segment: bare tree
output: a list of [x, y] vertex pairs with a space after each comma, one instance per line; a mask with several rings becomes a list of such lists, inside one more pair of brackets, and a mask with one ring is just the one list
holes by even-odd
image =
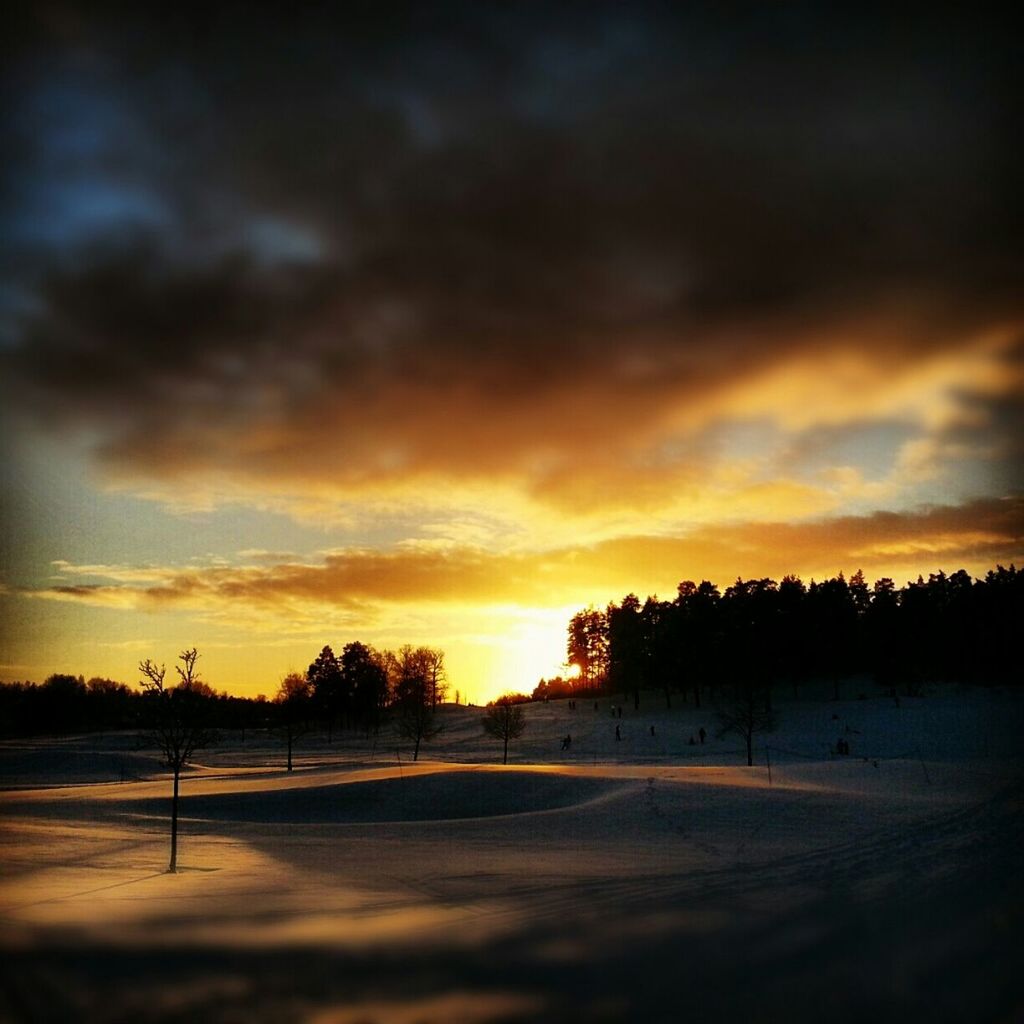
[[504, 695], [487, 708], [481, 721], [484, 732], [488, 735], [503, 742], [503, 764], [507, 764], [508, 747], [510, 740], [517, 739], [525, 731], [526, 723], [521, 704], [513, 703], [509, 695]]
[[723, 736], [733, 733], [742, 737], [746, 745], [747, 765], [753, 766], [753, 738], [756, 732], [771, 731], [775, 726], [775, 719], [771, 710], [766, 708], [763, 694], [750, 684], [739, 684], [733, 690], [727, 699], [718, 706], [719, 735]]
[[313, 689], [307, 678], [299, 673], [290, 673], [284, 677], [274, 701], [279, 707], [283, 721], [279, 730], [285, 739], [287, 750], [287, 771], [293, 771], [293, 748], [296, 741], [309, 730], [310, 706], [312, 701]]
[[432, 650], [424, 647], [414, 648], [406, 644], [394, 655], [388, 655], [389, 669], [393, 678], [393, 694], [396, 711], [396, 728], [400, 737], [413, 743], [413, 761], [417, 760], [421, 743], [428, 741], [442, 731], [441, 727], [435, 724], [435, 711], [433, 696], [436, 677], [435, 670], [440, 671], [442, 666]]
[[176, 873], [179, 787], [180, 773], [195, 751], [211, 743], [215, 735], [206, 727], [208, 697], [213, 691], [199, 679], [196, 665], [199, 655], [193, 647], [180, 653], [178, 659], [182, 664], [174, 666], [180, 682], [174, 687], [165, 684], [166, 668], [148, 659], [139, 663], [139, 671], [142, 676], [140, 684], [152, 702], [154, 721], [151, 738], [161, 751], [168, 766], [173, 773], [173, 792], [171, 810], [171, 846], [168, 873]]
[[428, 678], [428, 691], [431, 704], [434, 708], [445, 700], [448, 690], [447, 675], [444, 663], [444, 650], [425, 647], [418, 649], [423, 658]]
[[428, 742], [443, 731], [443, 726], [436, 724], [434, 708], [428, 703], [410, 699], [405, 701], [399, 706], [396, 726], [399, 736], [413, 743], [413, 760], [417, 761], [421, 743]]

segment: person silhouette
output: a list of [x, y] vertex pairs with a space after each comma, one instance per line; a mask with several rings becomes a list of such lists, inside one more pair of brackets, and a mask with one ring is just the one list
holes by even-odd
[[616, 725], [615, 733], [615, 737], [616, 741], [620, 741], [622, 737], [621, 738], [620, 726]]

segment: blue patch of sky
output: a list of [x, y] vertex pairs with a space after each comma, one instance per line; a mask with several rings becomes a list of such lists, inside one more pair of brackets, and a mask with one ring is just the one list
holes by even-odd
[[941, 470], [934, 478], [922, 482], [915, 486], [913, 504], [945, 505], [958, 504], [978, 498], [1005, 496], [1009, 491], [1006, 485], [1013, 472], [1004, 460], [981, 458], [974, 454], [965, 453], [961, 456], [946, 457]]
[[785, 439], [781, 431], [767, 418], [724, 420], [709, 426], [696, 438], [686, 435], [667, 438], [660, 443], [651, 460], [652, 464], [669, 466], [684, 463], [693, 458], [702, 460], [709, 458], [728, 463], [742, 462], [748, 465], [756, 478], [768, 478], [777, 472], [777, 460], [784, 447]]
[[28, 159], [8, 167], [4, 177], [12, 200], [2, 228], [7, 245], [62, 249], [132, 224], [155, 228], [167, 224], [169, 213], [164, 199], [146, 178], [159, 158], [158, 146], [130, 111], [124, 99], [102, 84], [79, 75], [57, 72], [37, 87], [20, 96], [11, 116], [11, 130], [25, 141]]
[[919, 434], [918, 428], [895, 420], [875, 423], [848, 424], [833, 428], [817, 428], [798, 437], [792, 447], [791, 455], [800, 476], [805, 478], [816, 477], [834, 467], [855, 467], [868, 482], [885, 479], [892, 471], [903, 445]]
[[[323, 258], [323, 240], [309, 227], [273, 213], [249, 209], [236, 194], [220, 195], [215, 188], [198, 186], [219, 224], [212, 237], [202, 231], [190, 241], [186, 226], [178, 223], [175, 210], [165, 190], [174, 155], [163, 140], [134, 113], [132, 97], [120, 95], [101, 80], [65, 71], [22, 96], [12, 118], [15, 131], [30, 142], [30, 160], [7, 171], [6, 178], [14, 201], [1, 229], [8, 245], [58, 251], [138, 228], [161, 233], [169, 256], [180, 258], [201, 258], [195, 247], [208, 249], [207, 256], [217, 258], [226, 249], [247, 249], [260, 263], [312, 262]], [[197, 105], [200, 99], [176, 80], [176, 96], [184, 90], [189, 104]]]
[[161, 228], [169, 224], [169, 211], [160, 197], [146, 187], [81, 176], [72, 180], [42, 180], [26, 184], [22, 192], [23, 201], [5, 230], [9, 241], [16, 245], [25, 244], [52, 247], [69, 247], [108, 235], [115, 230], [127, 227]]

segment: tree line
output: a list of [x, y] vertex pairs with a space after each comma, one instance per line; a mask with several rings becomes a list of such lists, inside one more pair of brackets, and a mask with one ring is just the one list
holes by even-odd
[[285, 677], [274, 701], [281, 710], [288, 751], [288, 769], [292, 767], [292, 750], [295, 740], [318, 721], [326, 731], [330, 742], [336, 728], [378, 731], [386, 713], [393, 718], [399, 736], [413, 744], [413, 760], [418, 760], [421, 744], [436, 735], [435, 710], [446, 699], [448, 688], [443, 651], [433, 647], [405, 645], [396, 651], [377, 649], [357, 641], [346, 645], [338, 656], [326, 645], [302, 676], [294, 673]]
[[[27, 680], [0, 684], [0, 734], [7, 736], [52, 735], [114, 730], [148, 729], [152, 720], [152, 701], [143, 689], [135, 689], [121, 682], [102, 677], [86, 679], [83, 675], [51, 674], [41, 685]], [[265, 697], [247, 698], [216, 691], [205, 683], [196, 686], [196, 694], [204, 701], [208, 718], [217, 728], [238, 730], [255, 729], [271, 725], [274, 717], [272, 707]]]
[[[420, 740], [430, 731], [426, 720], [447, 697], [448, 687], [443, 650], [406, 645], [396, 650], [378, 650], [367, 644], [352, 641], [336, 656], [330, 646], [325, 646], [304, 673], [289, 673], [273, 696], [241, 697], [219, 692], [199, 678], [191, 679], [189, 691], [202, 704], [204, 720], [211, 729], [241, 731], [261, 729], [306, 731], [313, 727], [323, 727], [330, 740], [337, 729], [379, 730], [386, 716], [415, 719], [414, 710], [421, 707]], [[42, 683], [22, 682], [0, 683], [0, 736], [56, 735], [109, 730], [151, 730], [156, 707], [146, 666], [155, 665], [149, 658], [139, 665], [141, 683], [138, 689], [107, 678], [55, 673]]]
[[978, 580], [962, 569], [949, 575], [939, 572], [897, 588], [889, 577], [868, 585], [861, 570], [848, 579], [843, 574], [807, 585], [799, 578], [737, 580], [723, 591], [711, 581], [681, 581], [672, 601], [650, 596], [642, 602], [632, 593], [603, 610], [590, 607], [574, 614], [567, 629], [567, 662], [578, 670], [578, 677], [541, 680], [532, 695], [537, 700], [581, 692], [630, 692], [638, 708], [640, 690], [659, 690], [670, 707], [673, 693], [682, 694], [698, 706], [723, 686], [733, 687], [739, 682], [760, 688], [769, 711], [773, 685], [790, 685], [797, 698], [804, 682], [826, 679], [839, 699], [844, 679], [864, 673], [895, 694], [898, 687], [913, 695], [927, 682], [1007, 683], [1016, 680], [1015, 631], [1024, 619], [1024, 569], [994, 567]]

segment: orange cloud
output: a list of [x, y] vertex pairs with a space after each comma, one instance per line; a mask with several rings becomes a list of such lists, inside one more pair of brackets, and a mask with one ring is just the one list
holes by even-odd
[[798, 525], [782, 522], [699, 527], [686, 537], [635, 536], [533, 553], [498, 553], [471, 547], [408, 547], [387, 551], [356, 549], [328, 554], [320, 563], [238, 567], [213, 566], [186, 572], [171, 568], [134, 572], [115, 567], [59, 565], [63, 574], [105, 577], [114, 583], [67, 583], [32, 592], [36, 597], [155, 611], [172, 606], [221, 611], [241, 606], [259, 609], [333, 606], [357, 617], [383, 605], [428, 605], [549, 607], [611, 599], [631, 590], [671, 593], [682, 578], [707, 578], [726, 584], [737, 575], [780, 577], [788, 572], [817, 576], [862, 568], [874, 574], [889, 574], [910, 565], [915, 573], [962, 566], [979, 573], [997, 562], [1024, 561], [1024, 499], [987, 500], [963, 506], [829, 519]]

